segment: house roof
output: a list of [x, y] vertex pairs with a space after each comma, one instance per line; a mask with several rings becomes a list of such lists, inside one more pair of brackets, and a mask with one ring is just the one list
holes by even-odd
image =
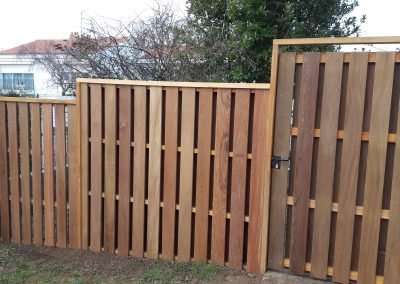
[[62, 53], [61, 49], [58, 47], [68, 45], [70, 44], [70, 40], [65, 39], [63, 40], [37, 40], [12, 48], [6, 50], [0, 51], [0, 55], [17, 55], [23, 53], [45, 54], [52, 53]]

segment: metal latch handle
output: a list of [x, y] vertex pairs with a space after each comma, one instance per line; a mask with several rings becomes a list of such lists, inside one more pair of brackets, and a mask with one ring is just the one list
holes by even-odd
[[271, 167], [275, 169], [280, 169], [281, 163], [283, 161], [289, 161], [290, 159], [290, 157], [274, 156], [272, 156]]

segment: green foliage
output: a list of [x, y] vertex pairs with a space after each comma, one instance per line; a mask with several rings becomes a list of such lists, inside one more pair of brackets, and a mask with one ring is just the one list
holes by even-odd
[[360, 31], [360, 26], [365, 20], [365, 16], [358, 18], [349, 14], [358, 6], [358, 0], [272, 0], [268, 1], [262, 0], [187, 0], [190, 25], [194, 31], [193, 36], [194, 40], [204, 54], [204, 60], [217, 67], [224, 69], [228, 76], [219, 77], [219, 81], [254, 82], [269, 82], [269, 77], [273, 39], [279, 38], [320, 37], [338, 37], [357, 36]]
[[223, 267], [212, 264], [195, 264], [192, 268], [192, 274], [196, 279], [203, 280], [212, 280], [215, 276], [215, 275], [223, 269], [221, 268]]

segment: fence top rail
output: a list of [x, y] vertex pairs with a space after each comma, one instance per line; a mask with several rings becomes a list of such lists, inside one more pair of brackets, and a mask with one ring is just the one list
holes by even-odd
[[284, 46], [297, 45], [324, 45], [339, 44], [344, 45], [351, 44], [349, 45], [358, 44], [400, 44], [400, 36], [390, 36], [386, 37], [348, 37], [326, 38], [304, 38], [282, 39], [275, 39], [273, 42], [274, 45]]
[[28, 103], [34, 103], [53, 104], [60, 104], [71, 105], [75, 105], [77, 104], [77, 100], [76, 99], [70, 100], [54, 99], [46, 98], [37, 98], [19, 97], [0, 97], [0, 102], [9, 102]]
[[189, 82], [160, 81], [147, 81], [125, 80], [101, 79], [81, 78], [77, 78], [77, 83], [100, 84], [127, 85], [138, 86], [147, 86], [170, 87], [176, 87], [207, 88], [219, 88], [242, 89], [270, 89], [270, 83], [227, 83]]

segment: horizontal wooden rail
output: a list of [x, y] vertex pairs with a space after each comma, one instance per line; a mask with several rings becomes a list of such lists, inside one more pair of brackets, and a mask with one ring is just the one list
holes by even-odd
[[329, 38], [305, 38], [283, 39], [274, 39], [273, 42], [274, 45], [284, 46], [297, 45], [333, 45], [338, 44], [342, 45], [365, 44], [396, 44], [400, 43], [400, 36], [389, 36], [387, 37], [339, 37], [333, 38], [335, 37]]
[[72, 105], [76, 105], [78, 101], [74, 99], [70, 100], [55, 99], [45, 98], [35, 98], [15, 97], [0, 97], [0, 102], [7, 102], [26, 103], [33, 103], [52, 104], [59, 104]]
[[[376, 61], [376, 53], [374, 52], [372, 52], [368, 54], [368, 62], [373, 63], [377, 62]], [[302, 54], [297, 54], [296, 57], [296, 63], [298, 64], [302, 64], [304, 61], [304, 55]], [[343, 62], [345, 63], [349, 63], [351, 58], [351, 53], [344, 53], [343, 58]], [[320, 57], [320, 62], [322, 63], [326, 63], [327, 58], [327, 54], [323, 53]], [[400, 53], [396, 53], [395, 58], [395, 62], [400, 62]]]

